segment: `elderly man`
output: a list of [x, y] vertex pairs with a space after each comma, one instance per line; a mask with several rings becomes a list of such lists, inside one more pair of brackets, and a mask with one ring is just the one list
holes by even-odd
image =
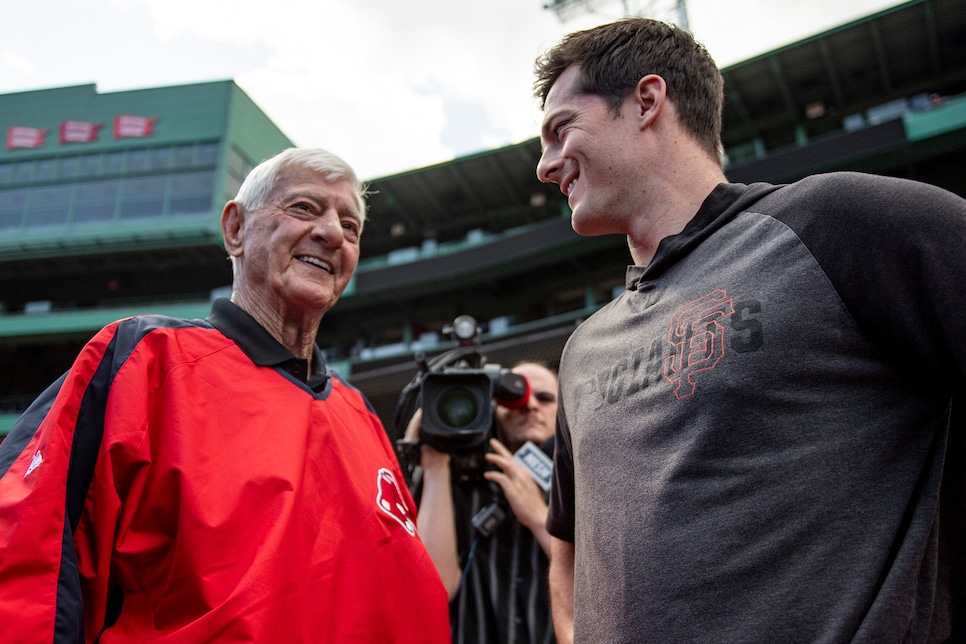
[[141, 316], [109, 324], [86, 345], [72, 367], [26, 411], [0, 450], [0, 618], [7, 641], [258, 641], [263, 642], [448, 641], [446, 592], [415, 530], [413, 505], [382, 426], [362, 395], [326, 367], [314, 341], [322, 317], [336, 302], [356, 269], [364, 217], [364, 190], [350, 167], [327, 151], [289, 149], [256, 167], [221, 214], [224, 242], [234, 267], [232, 301], [217, 300], [205, 321]]

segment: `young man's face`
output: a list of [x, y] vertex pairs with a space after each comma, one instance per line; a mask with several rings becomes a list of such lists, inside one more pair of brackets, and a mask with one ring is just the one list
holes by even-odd
[[283, 176], [259, 210], [244, 214], [243, 237], [243, 251], [240, 257], [242, 284], [257, 306], [280, 307], [290, 312], [324, 312], [333, 306], [349, 282], [358, 264], [362, 216], [358, 209], [359, 202], [353, 187], [349, 181], [328, 182], [319, 174], [306, 170], [296, 170]]
[[553, 84], [545, 100], [541, 139], [543, 152], [537, 167], [537, 175], [542, 182], [558, 184], [571, 209], [574, 230], [585, 236], [627, 232], [628, 218], [633, 212], [633, 203], [639, 187], [635, 179], [641, 169], [636, 167], [637, 125], [637, 121], [632, 116], [633, 103], [629, 98], [616, 115], [599, 95], [579, 92], [580, 67], [571, 65]]

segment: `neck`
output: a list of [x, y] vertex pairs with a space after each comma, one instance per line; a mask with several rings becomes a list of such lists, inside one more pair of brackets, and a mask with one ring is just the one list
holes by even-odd
[[[716, 186], [728, 181], [720, 167], [702, 154], [699, 158], [692, 159], [692, 163], [677, 166], [686, 170], [679, 172], [673, 172], [652, 180], [647, 190], [648, 197], [642, 205], [641, 213], [627, 236], [631, 257], [636, 265], [645, 266], [650, 263], [661, 241], [666, 237], [680, 233], [695, 215], [704, 201]], [[674, 167], [669, 163], [667, 167]]]
[[307, 313], [303, 311], [266, 306], [259, 302], [249, 300], [243, 291], [235, 291], [232, 296], [232, 301], [250, 315], [273, 337], [296, 357], [306, 359], [309, 363], [309, 371], [311, 371], [312, 351], [318, 329], [322, 317], [322, 313]]

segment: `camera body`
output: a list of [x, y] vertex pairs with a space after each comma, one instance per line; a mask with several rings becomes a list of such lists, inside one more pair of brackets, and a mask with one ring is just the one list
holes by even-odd
[[[525, 378], [497, 364], [487, 364], [478, 340], [480, 330], [474, 318], [464, 315], [456, 318], [453, 325], [442, 330], [458, 342], [458, 346], [428, 361], [420, 354], [415, 355], [419, 371], [412, 381], [401, 394], [396, 413], [396, 433], [401, 436], [410, 417], [417, 407], [422, 409], [421, 440], [437, 450], [460, 456], [461, 460], [480, 461], [488, 439], [493, 433], [495, 404], [519, 409], [528, 403], [529, 387]], [[479, 453], [479, 458], [464, 458]]]
[[423, 415], [421, 431], [423, 440], [439, 451], [456, 452], [478, 448], [486, 442], [494, 421], [494, 401], [499, 404], [506, 400], [511, 405], [522, 397], [524, 401], [528, 388], [525, 378], [502, 368], [498, 365], [485, 365], [480, 368], [464, 367], [452, 367], [436, 372], [426, 372], [421, 384], [419, 399]]

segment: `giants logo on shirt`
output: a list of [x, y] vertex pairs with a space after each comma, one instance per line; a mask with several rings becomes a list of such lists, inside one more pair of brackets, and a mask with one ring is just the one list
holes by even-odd
[[416, 524], [391, 471], [382, 467], [377, 474], [377, 504], [380, 509], [400, 523], [410, 535], [415, 536], [416, 532]]
[[753, 299], [734, 300], [721, 288], [679, 306], [670, 317], [667, 333], [657, 337], [646, 338], [638, 348], [632, 348], [607, 368], [579, 382], [572, 396], [572, 414], [597, 412], [606, 405], [614, 405], [647, 389], [667, 383], [674, 385], [673, 392], [676, 399], [683, 400], [699, 392], [700, 373], [705, 374], [719, 364], [728, 351], [748, 353], [760, 350], [764, 344], [762, 323], [758, 317], [762, 310], [761, 302]]
[[695, 378], [698, 373], [712, 369], [724, 355], [724, 326], [719, 319], [734, 314], [732, 302], [724, 290], [718, 289], [678, 308], [671, 320], [667, 342], [675, 349], [664, 361], [664, 377], [676, 385], [674, 392], [678, 400], [694, 394], [696, 385]]

